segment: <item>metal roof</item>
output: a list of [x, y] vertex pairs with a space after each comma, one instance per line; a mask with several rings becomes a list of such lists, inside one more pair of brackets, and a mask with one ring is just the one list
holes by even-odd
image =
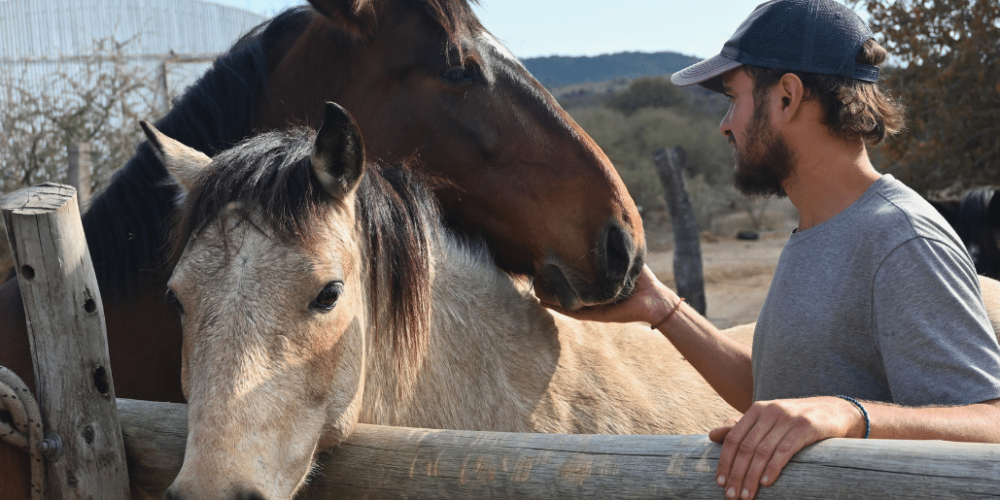
[[46, 59], [69, 59], [93, 53], [95, 41], [109, 39], [128, 43], [125, 47], [126, 54], [136, 56], [201, 57], [223, 53], [246, 31], [267, 19], [263, 16], [246, 10], [196, 0], [0, 0], [0, 61], [4, 62]]
[[188, 87], [208, 68], [214, 58], [227, 50], [245, 33], [268, 18], [246, 10], [196, 0], [0, 0], [0, 86], [12, 84], [55, 95], [68, 88], [65, 79], [85, 74], [87, 65], [109, 55], [108, 41], [123, 44], [115, 54], [121, 56], [139, 72], [148, 75], [159, 75], [157, 89], [150, 88], [164, 106]]

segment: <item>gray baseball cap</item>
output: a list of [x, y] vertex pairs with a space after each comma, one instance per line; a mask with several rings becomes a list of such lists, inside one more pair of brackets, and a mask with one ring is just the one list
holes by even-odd
[[865, 22], [850, 8], [830, 0], [773, 0], [759, 5], [741, 25], [725, 44], [720, 54], [690, 66], [671, 76], [671, 82], [680, 86], [699, 84], [716, 92], [723, 92], [722, 76], [725, 72], [745, 64], [762, 67], [832, 75], [872, 82], [878, 81], [880, 68], [854, 62], [858, 52], [866, 41], [873, 38], [873, 34]]

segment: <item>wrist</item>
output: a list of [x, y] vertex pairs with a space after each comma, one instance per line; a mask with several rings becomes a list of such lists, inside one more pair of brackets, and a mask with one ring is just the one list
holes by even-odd
[[666, 313], [661, 319], [651, 324], [651, 329], [656, 330], [669, 322], [677, 313], [683, 304], [686, 299], [678, 297], [674, 304]]
[[870, 417], [866, 408], [861, 402], [848, 396], [840, 395], [834, 396], [840, 399], [847, 403], [852, 407], [850, 411], [855, 417], [846, 437], [854, 437], [866, 439], [869, 438], [871, 429]]

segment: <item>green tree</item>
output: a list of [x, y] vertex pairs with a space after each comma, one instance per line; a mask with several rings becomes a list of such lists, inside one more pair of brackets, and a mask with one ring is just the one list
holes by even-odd
[[638, 110], [646, 108], [685, 108], [688, 103], [688, 95], [683, 89], [674, 85], [664, 78], [656, 77], [642, 77], [634, 80], [627, 89], [616, 93], [610, 100], [607, 105], [612, 108], [617, 110], [628, 116], [635, 114]]
[[730, 185], [733, 165], [732, 149], [718, 130], [717, 117], [710, 118], [678, 112], [674, 109], [641, 109], [629, 117], [613, 108], [595, 107], [569, 109], [570, 114], [611, 159], [636, 203], [645, 207], [654, 207], [662, 205], [663, 191], [652, 160], [652, 152], [661, 147], [682, 146], [687, 152], [688, 174], [693, 177], [697, 176], [710, 185]]
[[853, 0], [867, 8], [871, 16], [870, 23], [880, 42], [891, 54], [890, 63], [900, 66], [890, 72], [886, 83], [894, 94], [903, 98], [908, 108], [908, 131], [888, 143], [886, 169], [917, 190], [925, 193], [950, 187], [955, 188], [1000, 182], [1000, 141], [995, 140], [1000, 130], [1000, 4], [995, 0]]

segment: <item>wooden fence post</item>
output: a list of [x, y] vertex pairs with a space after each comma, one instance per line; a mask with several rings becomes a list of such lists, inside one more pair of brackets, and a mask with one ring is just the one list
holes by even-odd
[[68, 181], [77, 191], [78, 202], [82, 208], [89, 199], [91, 194], [91, 172], [92, 168], [91, 147], [90, 143], [76, 143], [68, 145]]
[[654, 163], [666, 195], [666, 199], [671, 218], [675, 243], [674, 256], [674, 273], [678, 295], [685, 298], [691, 307], [704, 316], [706, 309], [706, 302], [702, 259], [700, 247], [699, 230], [686, 187], [686, 183], [683, 173], [685, 169], [686, 153], [678, 146], [668, 150], [660, 148], [653, 152]]
[[11, 193], [0, 199], [0, 206], [7, 229], [25, 308], [38, 398], [46, 437], [42, 444], [46, 454], [46, 488], [50, 499], [126, 499], [130, 495], [123, 440], [119, 423], [110, 367], [102, 303], [83, 230], [75, 190], [70, 186], [46, 183]]

